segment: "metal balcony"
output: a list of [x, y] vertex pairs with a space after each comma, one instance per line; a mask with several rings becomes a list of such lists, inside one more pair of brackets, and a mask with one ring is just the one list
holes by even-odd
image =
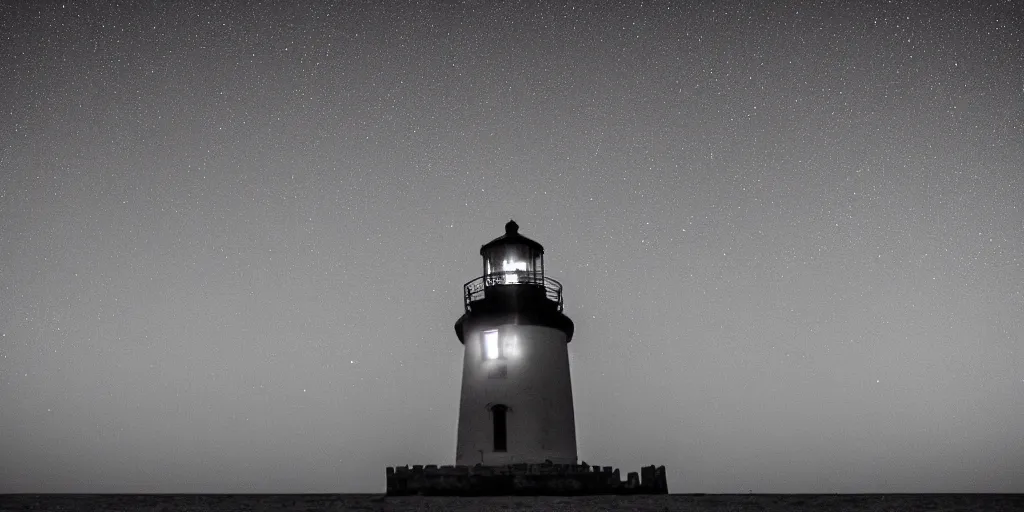
[[526, 287], [543, 290], [544, 297], [555, 304], [560, 313], [563, 309], [562, 285], [556, 280], [527, 271], [506, 271], [484, 275], [467, 282], [464, 286], [464, 304], [466, 313], [472, 311], [472, 303], [486, 298], [488, 290], [498, 291], [498, 289], [506, 290], [510, 287]]

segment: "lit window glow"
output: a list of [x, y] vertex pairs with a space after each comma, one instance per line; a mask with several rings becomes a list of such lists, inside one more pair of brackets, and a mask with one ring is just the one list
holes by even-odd
[[517, 271], [526, 271], [526, 262], [524, 261], [504, 260], [502, 266], [505, 273], [505, 284], [514, 284], [519, 283]]
[[503, 263], [503, 271], [526, 271], [526, 261], [520, 261], [505, 260]]
[[489, 360], [498, 359], [500, 356], [499, 335], [495, 329], [490, 331], [485, 331], [483, 335], [485, 358]]

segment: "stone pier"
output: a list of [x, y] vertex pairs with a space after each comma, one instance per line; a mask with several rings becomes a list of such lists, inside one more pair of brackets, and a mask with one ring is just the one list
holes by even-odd
[[417, 495], [480, 496], [515, 495], [589, 495], [668, 494], [665, 466], [649, 466], [641, 468], [640, 473], [630, 471], [625, 481], [621, 480], [620, 471], [609, 466], [546, 464], [514, 464], [502, 466], [449, 466], [423, 465], [386, 467], [387, 496]]

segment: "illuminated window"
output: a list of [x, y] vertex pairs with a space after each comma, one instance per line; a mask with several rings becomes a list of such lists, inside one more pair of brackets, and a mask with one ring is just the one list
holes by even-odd
[[501, 356], [501, 349], [499, 335], [497, 329], [483, 332], [482, 337], [484, 358], [490, 360], [499, 359]]
[[518, 271], [527, 271], [527, 265], [525, 261], [503, 260], [502, 269], [505, 273], [505, 284], [515, 284], [519, 282], [519, 276]]

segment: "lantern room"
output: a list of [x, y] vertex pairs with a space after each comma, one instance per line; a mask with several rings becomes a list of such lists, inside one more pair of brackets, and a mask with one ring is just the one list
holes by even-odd
[[543, 285], [544, 279], [543, 256], [543, 247], [538, 243], [519, 234], [517, 224], [510, 220], [505, 226], [505, 234], [482, 246], [480, 252], [483, 259], [483, 275], [488, 278], [487, 285], [515, 284], [526, 284]]
[[542, 245], [520, 234], [518, 223], [510, 220], [505, 226], [505, 234], [481, 246], [480, 252], [483, 262], [483, 274], [464, 285], [465, 312], [484, 309], [507, 312], [553, 308], [562, 312], [562, 285], [555, 280], [544, 276], [544, 250]]

